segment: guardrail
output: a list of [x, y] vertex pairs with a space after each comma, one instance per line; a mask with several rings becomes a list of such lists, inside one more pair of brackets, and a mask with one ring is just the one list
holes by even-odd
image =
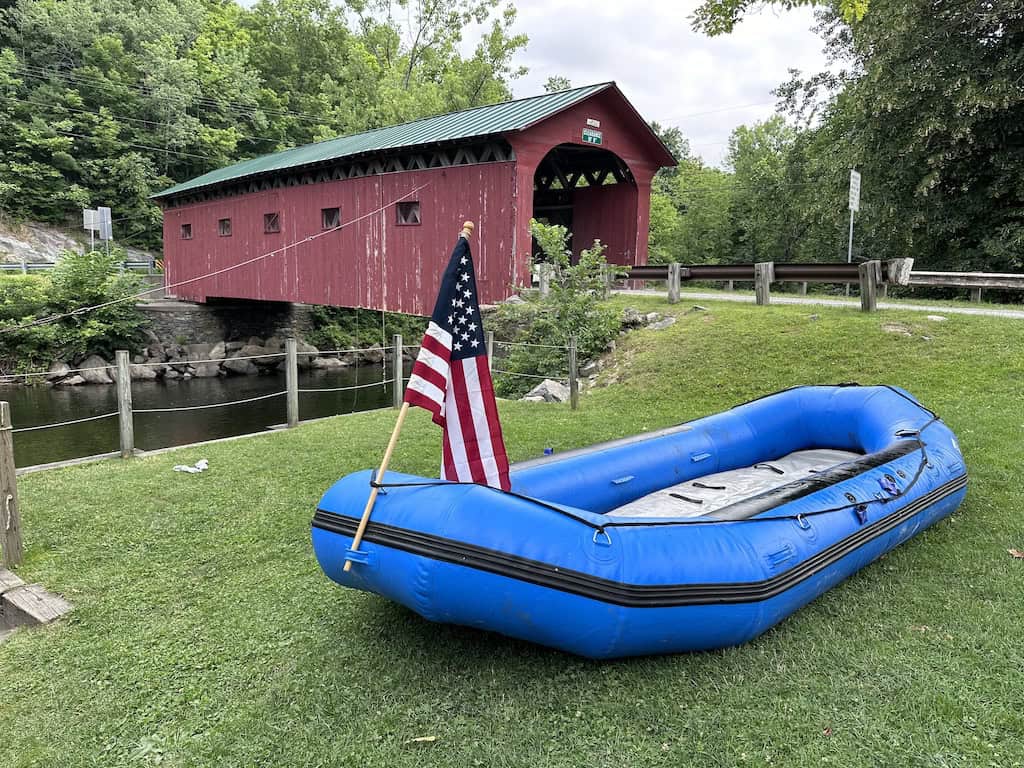
[[885, 262], [874, 260], [856, 264], [837, 263], [831, 264], [795, 263], [791, 264], [768, 262], [750, 264], [684, 265], [679, 264], [631, 266], [622, 277], [627, 280], [668, 280], [668, 303], [677, 303], [680, 298], [680, 285], [682, 281], [702, 280], [725, 281], [729, 290], [733, 290], [735, 280], [755, 281], [756, 304], [767, 305], [770, 301], [770, 286], [772, 282], [787, 281], [801, 283], [801, 293], [806, 293], [806, 287], [809, 282], [830, 283], [859, 283], [861, 288], [861, 302], [863, 311], [875, 311], [879, 293], [885, 294], [886, 286], [890, 284], [907, 285], [913, 259], [896, 259]]
[[[733, 290], [735, 281], [754, 281], [759, 303], [769, 303], [769, 285], [773, 282], [800, 282], [800, 292], [805, 294], [808, 283], [832, 283], [861, 284], [862, 305], [866, 294], [886, 295], [888, 285], [970, 288], [972, 301], [981, 302], [983, 288], [1024, 291], [1024, 274], [963, 272], [912, 271], [913, 259], [895, 259], [886, 261], [869, 261], [858, 264], [836, 263], [776, 263], [772, 262], [712, 265], [645, 265], [628, 267], [623, 280], [667, 280], [670, 303], [678, 300], [679, 283], [683, 281], [725, 281], [727, 290]], [[869, 305], [875, 300], [867, 296]], [[866, 285], [871, 280], [874, 286]]]
[[[35, 272], [42, 272], [51, 270], [56, 266], [56, 262], [48, 262], [36, 263], [23, 262], [19, 263], [6, 263], [0, 264], [0, 271], [7, 272], [20, 272], [24, 274]], [[124, 261], [120, 263], [122, 270], [137, 271], [146, 270], [147, 274], [153, 274], [156, 270], [156, 259], [151, 260], [146, 260]]]
[[1024, 274], [1000, 273], [956, 272], [912, 271], [910, 275], [909, 284], [913, 286], [933, 286], [969, 288], [971, 292], [971, 300], [981, 302], [982, 292], [984, 288], [1024, 291]]

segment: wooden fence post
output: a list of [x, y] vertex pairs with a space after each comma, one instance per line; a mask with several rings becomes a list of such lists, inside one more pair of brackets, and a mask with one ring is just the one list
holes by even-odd
[[877, 311], [877, 290], [880, 274], [880, 262], [876, 260], [871, 260], [858, 265], [861, 300], [861, 309], [865, 312]]
[[298, 380], [297, 351], [297, 339], [288, 337], [285, 341], [286, 363], [286, 399], [287, 427], [292, 428], [299, 424], [299, 403]]
[[768, 305], [770, 302], [770, 285], [774, 278], [774, 266], [773, 262], [761, 262], [755, 264], [755, 296], [757, 305]]
[[807, 295], [808, 283], [807, 281], [802, 281], [799, 285], [799, 289], [798, 291], [800, 295]]
[[888, 283], [882, 281], [878, 286], [878, 296], [881, 298], [888, 298]]
[[970, 295], [971, 301], [977, 303], [981, 303], [982, 299], [982, 293], [983, 289], [980, 287], [975, 288], [970, 288]]
[[405, 384], [404, 379], [403, 339], [400, 334], [393, 335], [392, 352], [392, 367], [393, 407], [397, 409], [401, 409], [404, 399]]
[[725, 290], [730, 292], [734, 291], [734, 281], [732, 280], [728, 280], [724, 282], [726, 283], [725, 287]]
[[494, 351], [494, 331], [487, 331], [485, 338], [486, 350], [487, 348], [488, 365], [489, 371], [493, 371]]
[[541, 297], [547, 297], [550, 292], [550, 265], [546, 263], [542, 263], [538, 265], [539, 292]]
[[568, 354], [569, 382], [570, 404], [572, 410], [578, 409], [579, 392], [577, 358], [577, 341], [575, 335], [569, 337]]
[[120, 454], [122, 458], [130, 458], [134, 452], [134, 436], [132, 406], [131, 375], [129, 351], [123, 350], [116, 350], [115, 357], [117, 372], [117, 396], [119, 419], [120, 445]]
[[673, 304], [680, 302], [681, 274], [681, 264], [673, 262], [668, 265], [668, 303]]
[[3, 401], [0, 405], [0, 557], [0, 565], [6, 568], [11, 568], [20, 564], [23, 558], [23, 548], [14, 459], [12, 424], [9, 402]]

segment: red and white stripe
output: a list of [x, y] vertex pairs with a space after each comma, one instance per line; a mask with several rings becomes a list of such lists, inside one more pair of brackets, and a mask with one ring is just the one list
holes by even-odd
[[485, 353], [463, 359], [451, 360], [452, 335], [431, 321], [428, 327], [407, 388], [405, 402], [430, 410], [434, 422], [444, 429], [442, 468], [441, 477], [447, 480], [478, 483], [509, 490], [509, 467], [502, 437], [487, 357]]

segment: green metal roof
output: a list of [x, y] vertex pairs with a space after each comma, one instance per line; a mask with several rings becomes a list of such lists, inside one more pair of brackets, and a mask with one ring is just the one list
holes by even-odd
[[151, 197], [160, 198], [248, 177], [364, 154], [492, 135], [521, 130], [613, 85], [609, 82], [440, 115], [302, 146], [248, 160], [215, 170], [166, 189]]

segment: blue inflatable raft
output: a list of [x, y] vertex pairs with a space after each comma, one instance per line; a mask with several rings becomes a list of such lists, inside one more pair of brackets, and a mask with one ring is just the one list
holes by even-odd
[[676, 427], [514, 465], [511, 492], [389, 473], [358, 552], [349, 549], [370, 489], [370, 470], [343, 477], [323, 497], [312, 523], [312, 543], [324, 573], [339, 584], [375, 593], [406, 606], [429, 620], [479, 627], [596, 659], [735, 646], [751, 640], [872, 561], [956, 509], [966, 494], [967, 472], [956, 438], [943, 422], [904, 391], [890, 386], [800, 386]]

